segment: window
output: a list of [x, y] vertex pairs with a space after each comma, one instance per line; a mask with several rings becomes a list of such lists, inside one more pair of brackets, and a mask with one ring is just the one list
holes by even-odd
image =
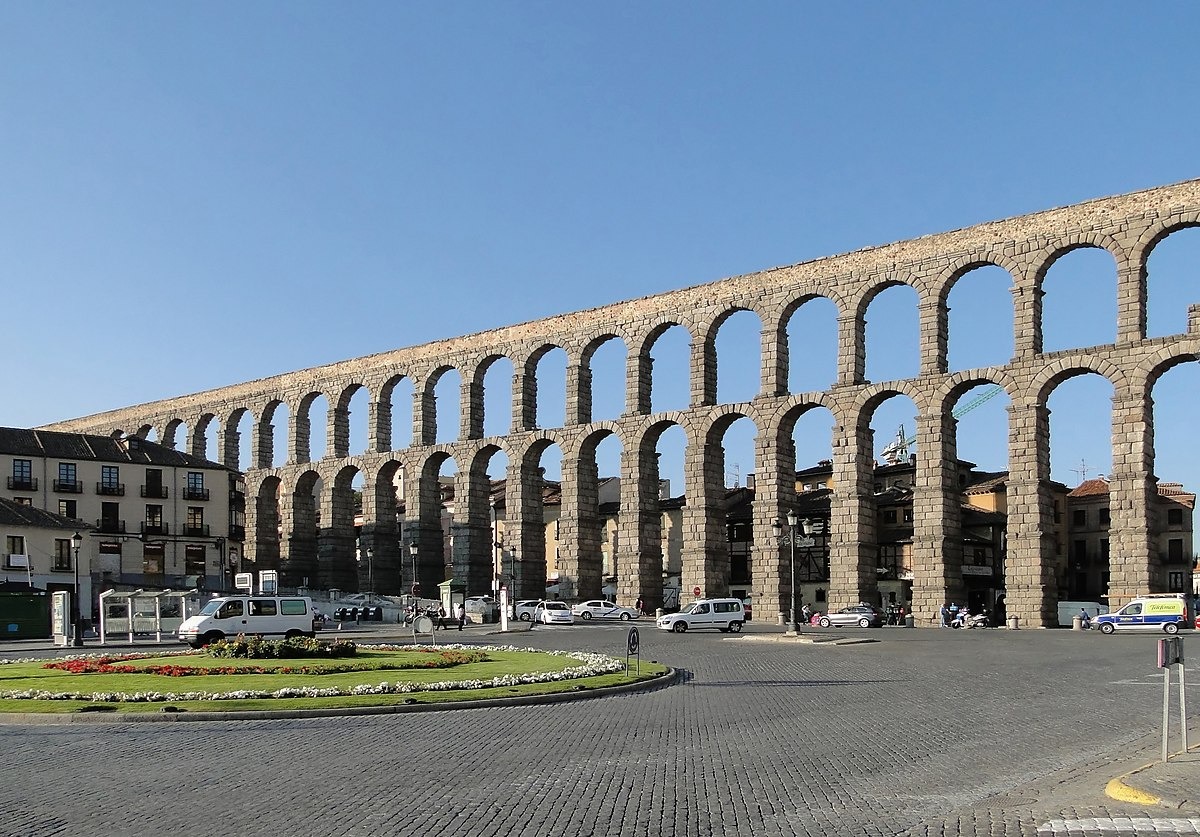
[[1179, 526], [1183, 524], [1183, 510], [1179, 508], [1173, 508], [1168, 510], [1167, 519], [1168, 525], [1175, 526]]
[[234, 599], [223, 604], [217, 614], [218, 619], [224, 618], [239, 617], [243, 615], [243, 602], [239, 599]]
[[914, 519], [914, 513], [912, 508], [906, 508], [903, 513], [903, 519], [905, 523], [912, 523]]
[[889, 524], [895, 524], [897, 521], [897, 515], [895, 509], [893, 509], [883, 511], [883, 522]]
[[185, 526], [187, 535], [200, 536], [205, 536], [204, 513], [203, 507], [188, 507]]
[[202, 491], [204, 487], [204, 474], [201, 472], [187, 472], [187, 488], [191, 491]]
[[21, 506], [33, 506], [32, 498], [16, 497], [18, 498], [14, 498], [13, 502]]
[[1073, 544], [1073, 548], [1072, 555], [1075, 560], [1079, 561], [1083, 561], [1087, 559], [1087, 544], [1086, 540], [1076, 540]]
[[1101, 526], [1107, 526], [1110, 522], [1110, 510], [1107, 506], [1099, 509], [1099, 522]]
[[203, 545], [188, 544], [185, 548], [185, 574], [189, 576], [196, 576], [202, 579], [206, 576], [206, 547]]
[[77, 518], [77, 501], [73, 500], [58, 500], [58, 514], [70, 518]]
[[53, 570], [61, 572], [66, 571], [71, 571], [73, 568], [72, 557], [72, 543], [70, 539], [55, 539], [54, 544], [54, 553]]
[[72, 484], [76, 483], [77, 471], [76, 463], [59, 463], [58, 470], [58, 478], [60, 482], [65, 484], [69, 483]]
[[147, 469], [145, 472], [145, 484], [143, 490], [143, 496], [150, 498], [157, 498], [164, 499], [168, 496], [163, 484], [163, 473], [161, 469]]
[[20, 561], [13, 563], [13, 556], [23, 556], [27, 560], [23, 536], [7, 536], [5, 559], [5, 568], [24, 568], [24, 563]]
[[101, 467], [101, 485], [102, 493], [115, 493], [118, 489], [120, 483], [118, 466], [108, 466], [106, 465]]
[[164, 574], [164, 560], [165, 548], [164, 544], [160, 543], [154, 544], [148, 543], [143, 546], [143, 570], [144, 574], [152, 576], [160, 576]]
[[1184, 581], [1184, 572], [1174, 571], [1168, 574], [1168, 592], [1185, 592]]
[[145, 531], [153, 533], [161, 533], [163, 525], [163, 505], [149, 504], [145, 508]]
[[1173, 563], [1181, 563], [1183, 560], [1183, 539], [1172, 539], [1168, 540], [1168, 562]]
[[36, 490], [36, 484], [32, 477], [31, 460], [25, 459], [13, 459], [12, 473], [8, 487], [13, 490]]
[[251, 599], [249, 603], [249, 616], [275, 616], [277, 612], [276, 600], [272, 599]]
[[1073, 513], [1073, 525], [1077, 527], [1086, 527], [1087, 523], [1087, 511], [1084, 509], [1076, 509]]
[[280, 614], [294, 616], [298, 615], [302, 616], [308, 614], [308, 607], [304, 600], [300, 599], [284, 599], [280, 601]]

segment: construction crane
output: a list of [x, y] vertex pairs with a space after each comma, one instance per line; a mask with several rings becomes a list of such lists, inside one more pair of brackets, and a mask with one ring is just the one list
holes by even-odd
[[[896, 439], [880, 451], [880, 457], [886, 464], [895, 465], [907, 459], [909, 455], [909, 447], [916, 439], [906, 435], [905, 428], [902, 423], [897, 430]], [[986, 390], [971, 400], [956, 407], [952, 412], [952, 417], [958, 418], [1005, 391], [1003, 387], [996, 385]]]

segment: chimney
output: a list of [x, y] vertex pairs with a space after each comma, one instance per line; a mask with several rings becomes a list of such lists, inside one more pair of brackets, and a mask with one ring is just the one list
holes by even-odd
[[755, 475], [752, 473], [746, 475], [745, 480], [747, 489], [753, 491], [755, 488]]

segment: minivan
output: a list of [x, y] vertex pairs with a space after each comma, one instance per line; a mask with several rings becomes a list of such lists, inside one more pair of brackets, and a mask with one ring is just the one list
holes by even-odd
[[659, 629], [682, 633], [690, 629], [709, 628], [716, 628], [722, 632], [739, 632], [747, 618], [742, 601], [736, 598], [698, 599], [679, 612], [657, 618], [656, 625]]
[[317, 613], [310, 598], [298, 596], [233, 595], [214, 598], [207, 602], [198, 614], [187, 619], [181, 624], [178, 633], [179, 640], [196, 648], [240, 634], [280, 638], [303, 636], [314, 637], [317, 626]]
[[1195, 618], [1189, 598], [1183, 594], [1154, 594], [1135, 598], [1117, 611], [1099, 615], [1091, 621], [1091, 625], [1105, 634], [1111, 634], [1117, 631], [1154, 631], [1161, 630], [1169, 634], [1175, 634], [1182, 628], [1194, 628]]

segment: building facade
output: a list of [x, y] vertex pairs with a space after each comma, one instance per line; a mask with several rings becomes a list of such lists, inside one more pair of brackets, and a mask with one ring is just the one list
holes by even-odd
[[89, 580], [89, 603], [103, 589], [165, 588], [212, 591], [232, 589], [232, 573], [240, 568], [244, 537], [244, 496], [239, 473], [224, 466], [135, 437], [117, 437], [0, 427], [0, 468], [7, 476], [0, 496], [18, 505], [34, 508], [76, 521], [84, 540], [80, 558]]

